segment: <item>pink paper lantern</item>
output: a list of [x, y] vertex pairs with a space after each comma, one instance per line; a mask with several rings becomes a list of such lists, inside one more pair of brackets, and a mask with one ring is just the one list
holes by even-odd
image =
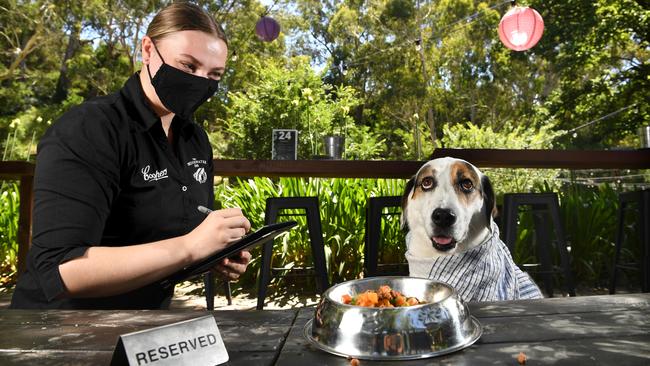
[[256, 25], [256, 34], [260, 40], [270, 42], [274, 40], [279, 36], [280, 30], [280, 26], [278, 22], [272, 18], [264, 16], [259, 19]]
[[499, 23], [498, 32], [501, 42], [510, 49], [517, 51], [522, 51], [530, 49], [538, 43], [542, 36], [544, 28], [544, 23], [540, 14], [532, 8], [515, 6], [508, 11], [503, 17]]

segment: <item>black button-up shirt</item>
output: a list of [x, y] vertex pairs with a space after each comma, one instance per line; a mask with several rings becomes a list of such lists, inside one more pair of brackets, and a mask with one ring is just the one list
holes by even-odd
[[171, 300], [173, 289], [165, 290], [155, 283], [122, 295], [100, 298], [77, 299], [61, 298], [64, 288], [58, 267], [61, 263], [82, 256], [90, 246], [122, 246], [146, 243], [187, 234], [204, 219], [205, 215], [197, 211], [197, 205], [212, 207], [214, 199], [213, 184], [212, 151], [206, 132], [195, 123], [175, 117], [170, 125], [176, 139], [173, 147], [168, 141], [159, 118], [147, 105], [138, 74], [134, 74], [119, 92], [85, 102], [64, 114], [46, 133], [39, 143], [34, 182], [33, 240], [27, 259], [27, 269], [20, 277], [10, 305], [14, 308], [76, 308], [99, 309], [166, 308]]

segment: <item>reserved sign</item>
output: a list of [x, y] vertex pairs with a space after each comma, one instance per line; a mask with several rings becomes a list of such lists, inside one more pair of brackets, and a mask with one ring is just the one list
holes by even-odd
[[155, 366], [174, 365], [216, 365], [224, 363], [230, 360], [213, 315], [209, 315], [199, 318], [185, 321], [137, 332], [121, 335], [114, 353], [111, 365], [123, 365], [138, 366], [151, 365]]

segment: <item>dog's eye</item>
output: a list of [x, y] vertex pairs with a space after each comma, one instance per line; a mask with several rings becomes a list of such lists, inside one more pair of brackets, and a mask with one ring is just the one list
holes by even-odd
[[474, 186], [471, 180], [467, 179], [464, 179], [459, 183], [460, 187], [463, 192], [468, 193], [472, 192], [474, 188]]
[[420, 184], [423, 190], [429, 190], [433, 188], [434, 184], [434, 179], [431, 177], [424, 177], [421, 181], [421, 183]]

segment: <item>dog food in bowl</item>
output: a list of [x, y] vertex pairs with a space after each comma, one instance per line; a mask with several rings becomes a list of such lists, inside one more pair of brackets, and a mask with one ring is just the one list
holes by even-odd
[[[427, 358], [460, 350], [473, 344], [480, 336], [482, 332], [480, 322], [470, 315], [469, 310], [452, 287], [446, 284], [423, 278], [386, 276], [358, 279], [337, 284], [325, 291], [315, 310], [313, 319], [308, 321], [304, 329], [304, 336], [314, 347], [339, 356], [371, 360], [399, 360]], [[357, 294], [372, 293], [380, 300], [377, 289], [385, 294], [393, 291], [415, 297], [425, 303], [414, 306], [373, 307], [367, 306], [353, 306], [342, 301], [345, 295], [352, 297]]]
[[381, 285], [377, 291], [372, 290], [368, 290], [354, 296], [347, 294], [342, 295], [341, 302], [345, 304], [367, 307], [399, 307], [412, 306], [426, 303], [414, 297], [406, 297], [398, 291], [393, 290], [387, 285]]

